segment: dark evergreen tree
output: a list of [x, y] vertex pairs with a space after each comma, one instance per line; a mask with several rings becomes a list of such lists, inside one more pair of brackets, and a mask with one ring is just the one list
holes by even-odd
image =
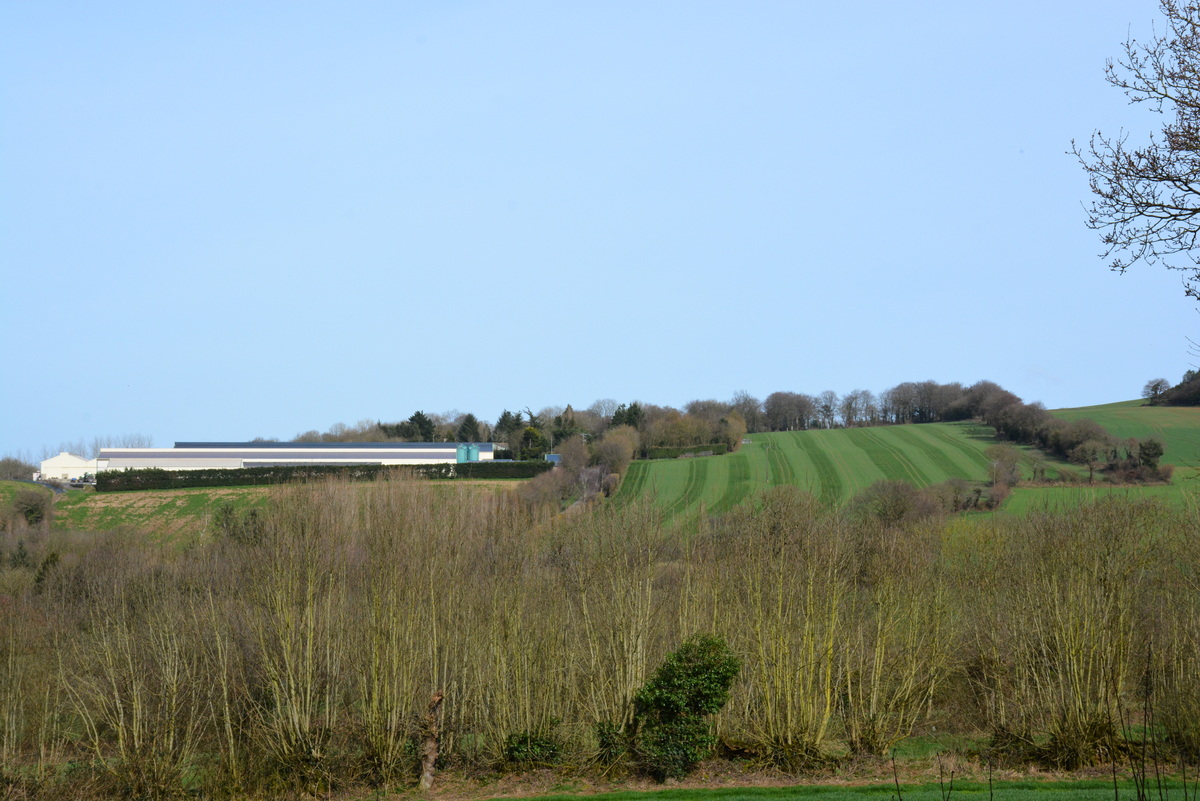
[[459, 426], [456, 432], [456, 437], [459, 442], [478, 442], [482, 439], [478, 419], [472, 414], [468, 413], [464, 417]]
[[523, 418], [520, 412], [515, 414], [505, 409], [498, 419], [492, 433], [492, 440], [498, 442], [506, 442], [510, 439], [511, 435], [523, 428], [524, 424]]
[[541, 459], [550, 449], [549, 441], [537, 427], [527, 426], [521, 434], [516, 450], [519, 459], [525, 461]]

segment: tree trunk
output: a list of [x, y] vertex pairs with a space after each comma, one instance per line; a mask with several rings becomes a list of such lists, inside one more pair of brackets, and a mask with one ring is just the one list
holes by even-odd
[[429, 790], [433, 785], [435, 765], [438, 755], [439, 727], [438, 719], [444, 695], [441, 691], [437, 691], [433, 696], [422, 722], [421, 729], [423, 740], [421, 748], [421, 771], [420, 786], [421, 790]]

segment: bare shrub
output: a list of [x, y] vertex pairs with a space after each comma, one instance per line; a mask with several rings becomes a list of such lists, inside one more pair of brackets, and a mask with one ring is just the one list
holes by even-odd
[[988, 570], [971, 581], [979, 594], [967, 602], [981, 617], [974, 626], [978, 689], [986, 696], [991, 728], [1021, 742], [1034, 743], [1037, 732], [1049, 735], [1045, 745], [1037, 752], [1042, 761], [1059, 768], [1072, 768], [1114, 757], [1117, 705], [1130, 692], [1130, 660], [1142, 628], [1137, 613], [1154, 558], [1162, 512], [1159, 506], [1108, 501], [1082, 507], [1067, 515], [1035, 515], [1006, 521], [991, 531], [1000, 537], [1000, 548]]
[[345, 625], [348, 583], [345, 543], [354, 526], [353, 494], [332, 481], [317, 487], [285, 487], [280, 493], [272, 515], [267, 518], [261, 542], [245, 574], [247, 599], [246, 624], [255, 648], [256, 670], [250, 691], [253, 702], [252, 736], [278, 780], [298, 792], [314, 792], [330, 788], [329, 745], [341, 715], [341, 686], [347, 666], [348, 639]]
[[1011, 494], [1011, 488], [1009, 484], [1003, 482], [999, 482], [994, 484], [988, 489], [985, 504], [986, 508], [994, 510], [999, 508], [1003, 503]]
[[[848, 754], [880, 754], [927, 722], [959, 731], [991, 730], [997, 750], [1058, 767], [1092, 763], [1120, 753], [1118, 725], [1138, 703], [1145, 674], [1153, 676], [1164, 747], [1194, 755], [1200, 738], [1197, 514], [1117, 498], [1065, 512], [1016, 518], [879, 517], [828, 510], [804, 492], [780, 487], [680, 535], [649, 501], [583, 505], [571, 516], [528, 502], [517, 492], [395, 477], [367, 484], [328, 482], [277, 488], [261, 511], [258, 537], [207, 537], [182, 549], [128, 531], [85, 535], [53, 531], [3, 535], [0, 571], [0, 768], [31, 797], [167, 796], [260, 797], [395, 788], [415, 784], [420, 733], [438, 730], [438, 765], [464, 770], [523, 769], [555, 760], [564, 772], [595, 764], [618, 771], [629, 764], [634, 694], [671, 645], [708, 631], [727, 641], [744, 668], [712, 730], [728, 747], [790, 772], [826, 766]], [[34, 573], [53, 553], [60, 559], [36, 588]], [[442, 699], [429, 721], [430, 698]]]
[[885, 525], [896, 526], [928, 519], [940, 515], [942, 511], [942, 505], [936, 493], [919, 490], [906, 482], [898, 481], [878, 481], [857, 495], [851, 503], [852, 513], [877, 520]]
[[964, 511], [975, 507], [980, 494], [966, 480], [955, 478], [924, 489], [926, 495], [936, 500], [942, 510], [948, 513]]
[[909, 734], [925, 713], [950, 666], [953, 648], [947, 631], [949, 603], [945, 583], [940, 580], [938, 552], [939, 529], [932, 526], [915, 526], [905, 530], [881, 526], [859, 542], [858, 582], [847, 609], [848, 640], [843, 651], [842, 713], [849, 747], [856, 754], [882, 756]]
[[610, 729], [609, 747], [631, 735], [634, 695], [646, 679], [649, 663], [660, 656], [664, 647], [662, 613], [667, 602], [663, 599], [662, 565], [668, 542], [658, 512], [646, 502], [636, 502], [623, 507], [603, 506], [587, 517], [574, 517], [555, 527], [548, 544], [557, 596], [564, 599], [569, 624], [565, 652], [578, 655], [580, 672], [573, 690], [580, 714], [590, 730]]
[[98, 765], [103, 765], [117, 785], [135, 797], [164, 798], [179, 795], [184, 789], [184, 778], [198, 760], [200, 737], [207, 724], [200, 665], [191, 649], [196, 640], [182, 629], [180, 620], [160, 598], [151, 598], [145, 616], [136, 615], [125, 602], [109, 610], [93, 609], [88, 636], [77, 637], [63, 680], [84, 729], [84, 740]]
[[712, 555], [716, 561], [706, 581], [719, 581], [717, 612], [735, 650], [744, 655], [744, 680], [730, 705], [742, 720], [747, 744], [769, 763], [789, 771], [803, 770], [825, 762], [824, 750], [834, 724], [844, 668], [838, 658], [847, 600], [853, 589], [852, 554], [844, 521], [823, 511], [812, 496], [790, 487], [776, 487], [763, 495], [759, 504], [736, 509], [725, 523], [728, 532]]
[[594, 461], [607, 467], [608, 471], [612, 473], [623, 474], [627, 468], [639, 446], [639, 436], [637, 430], [628, 425], [622, 425], [610, 429], [599, 442], [594, 445], [592, 449]]

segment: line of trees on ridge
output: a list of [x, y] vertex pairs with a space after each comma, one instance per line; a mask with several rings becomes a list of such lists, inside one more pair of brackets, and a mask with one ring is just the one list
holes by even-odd
[[624, 403], [602, 398], [584, 409], [567, 406], [548, 406], [536, 412], [527, 407], [517, 412], [504, 409], [494, 423], [456, 410], [440, 414], [417, 411], [404, 421], [389, 423], [366, 419], [351, 427], [339, 422], [323, 433], [313, 429], [297, 435], [292, 442], [413, 441], [487, 441], [508, 444], [514, 455], [543, 444], [550, 448], [577, 434], [588, 441], [601, 437], [610, 428], [626, 425], [638, 431], [640, 456], [651, 448], [725, 444], [735, 451], [745, 433], [951, 421], [974, 417], [986, 395], [1001, 388], [987, 380], [968, 387], [957, 382], [942, 384], [929, 380], [903, 383], [879, 393], [857, 388], [841, 396], [830, 389], [815, 395], [789, 391], [773, 392], [763, 400], [740, 390], [729, 400], [703, 399], [691, 400], [680, 408], [637, 401]]

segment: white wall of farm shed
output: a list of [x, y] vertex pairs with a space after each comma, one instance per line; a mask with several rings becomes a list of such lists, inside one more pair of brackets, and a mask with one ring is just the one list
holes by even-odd
[[[102, 450], [94, 470], [122, 470], [154, 467], [171, 470], [187, 470], [254, 467], [278, 465], [338, 465], [371, 464], [394, 465], [451, 464], [457, 461], [458, 443], [365, 443], [325, 444], [284, 443], [278, 444], [254, 443], [176, 443], [176, 448], [115, 448]], [[494, 456], [491, 444], [485, 444], [477, 450], [479, 460], [492, 460]]]
[[71, 453], [61, 452], [56, 456], [42, 461], [40, 471], [42, 478], [49, 479], [72, 480], [78, 479], [89, 473], [94, 474], [99, 469], [97, 460], [89, 460]]

